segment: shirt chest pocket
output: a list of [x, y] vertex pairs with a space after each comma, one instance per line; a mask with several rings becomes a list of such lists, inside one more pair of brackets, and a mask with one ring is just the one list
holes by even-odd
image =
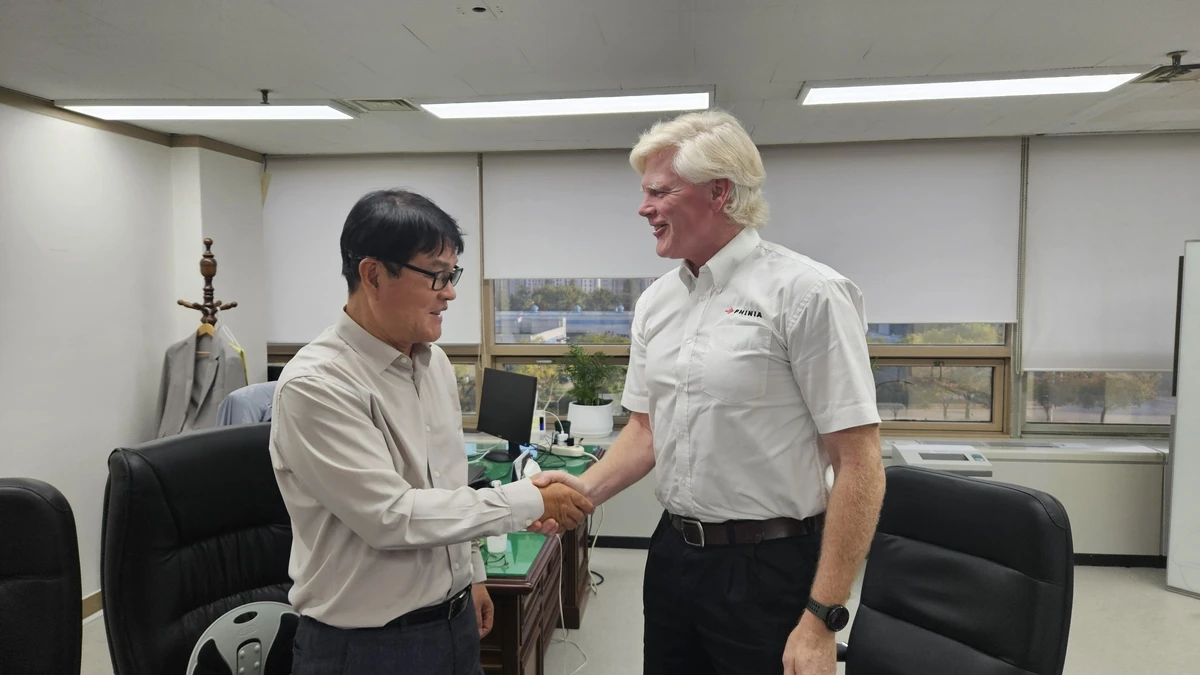
[[710, 338], [708, 349], [703, 359], [702, 388], [705, 393], [725, 402], [737, 403], [761, 397], [765, 394], [770, 356], [771, 330], [766, 326], [740, 326], [718, 326]]

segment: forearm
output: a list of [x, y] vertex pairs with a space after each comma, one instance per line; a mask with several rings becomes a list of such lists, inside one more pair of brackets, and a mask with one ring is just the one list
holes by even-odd
[[853, 582], [868, 551], [876, 528], [884, 494], [885, 480], [880, 453], [877, 429], [873, 428], [871, 433], [859, 433], [847, 440], [856, 447], [842, 447], [838, 453], [840, 460], [835, 464], [836, 478], [827, 509], [819, 564], [811, 592], [813, 598], [823, 604], [844, 604], [849, 598]]
[[541, 495], [526, 481], [497, 488], [474, 490], [465, 487], [457, 490], [423, 489], [408, 489], [392, 501], [348, 503], [331, 509], [371, 546], [382, 550], [421, 549], [467, 542], [477, 538], [522, 530], [542, 515]]
[[653, 469], [655, 463], [653, 439], [647, 414], [635, 413], [600, 461], [585, 472], [582, 477], [586, 494], [594, 505], [598, 506], [645, 476]]

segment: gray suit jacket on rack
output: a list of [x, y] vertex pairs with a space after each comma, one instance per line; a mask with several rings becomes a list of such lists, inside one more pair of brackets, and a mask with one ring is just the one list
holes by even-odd
[[[199, 337], [193, 332], [189, 337], [169, 347], [165, 355], [158, 405], [158, 438], [198, 429], [209, 428], [216, 425], [218, 407], [229, 393], [247, 384], [245, 372], [239, 353], [220, 335]], [[202, 351], [209, 351], [209, 355], [197, 355], [198, 348]]]

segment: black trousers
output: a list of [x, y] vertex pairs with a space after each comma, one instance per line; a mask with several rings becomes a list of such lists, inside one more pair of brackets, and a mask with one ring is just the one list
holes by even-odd
[[464, 610], [454, 618], [403, 628], [393, 627], [342, 629], [303, 616], [298, 626], [293, 649], [293, 675], [483, 675], [480, 659], [480, 643], [473, 601], [471, 599]]
[[782, 655], [788, 637], [801, 619], [819, 560], [820, 534], [779, 539], [752, 544], [699, 548], [688, 544], [664, 515], [652, 537], [644, 578], [644, 675], [770, 674], [783, 672]]

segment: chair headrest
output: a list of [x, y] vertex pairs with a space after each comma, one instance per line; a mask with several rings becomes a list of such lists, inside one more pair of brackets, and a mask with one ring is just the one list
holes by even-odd
[[[884, 508], [878, 528], [878, 532], [933, 544], [993, 561], [1042, 581], [1063, 583], [1062, 555], [1065, 543], [1069, 545], [1071, 532], [1068, 516], [1061, 504], [1045, 493], [1032, 489], [910, 466], [893, 466], [886, 469], [887, 482]], [[1022, 546], [1011, 546], [1014, 541], [1022, 542]]]
[[[44, 574], [69, 572], [78, 575], [78, 570], [63, 569], [64, 561], [63, 541], [75, 546], [76, 534], [72, 511], [66, 499], [56, 488], [42, 481], [28, 478], [0, 478], [0, 531], [13, 538], [0, 546], [0, 576], [16, 576], [20, 575], [39, 576]], [[29, 536], [15, 536], [26, 532]]]
[[[132, 448], [115, 450], [109, 460], [115, 476], [118, 468], [157, 484], [170, 511], [181, 543], [194, 542], [242, 527], [247, 528], [273, 523], [288, 525], [290, 521], [275, 479], [269, 456], [270, 423], [213, 428], [163, 438]], [[149, 498], [153, 491], [129, 495], [133, 500]]]

